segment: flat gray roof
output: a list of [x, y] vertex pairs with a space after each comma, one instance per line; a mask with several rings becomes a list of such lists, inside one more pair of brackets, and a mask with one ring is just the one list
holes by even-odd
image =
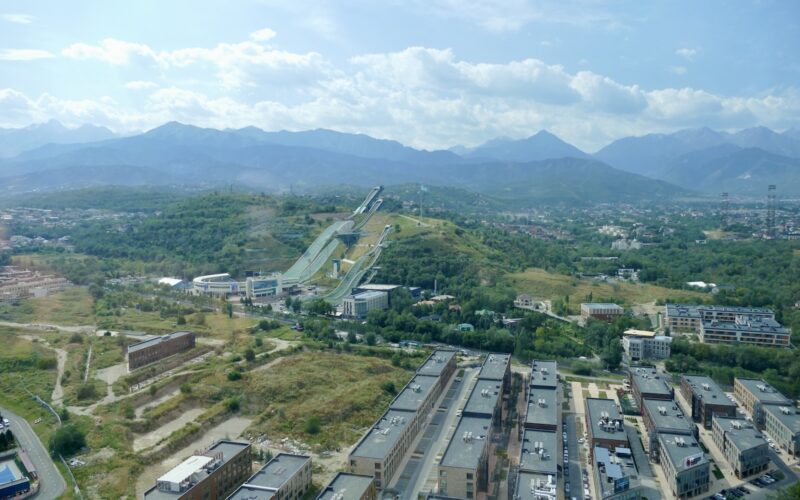
[[340, 494], [342, 499], [357, 498], [361, 498], [374, 482], [374, 477], [339, 472], [334, 478], [321, 492], [316, 498], [316, 500], [332, 500], [336, 494]]
[[[666, 453], [675, 470], [679, 472], [696, 466], [699, 464], [708, 464], [708, 460], [705, 454], [696, 441], [692, 436], [679, 435], [667, 433], [659, 433], [658, 438], [662, 448]], [[688, 463], [687, 458], [697, 457], [697, 461], [693, 463]], [[686, 445], [679, 445], [681, 441]]]
[[363, 438], [351, 453], [351, 456], [380, 459], [384, 459], [393, 446], [397, 443], [403, 431], [409, 424], [415, 414], [413, 412], [389, 409]]
[[609, 426], [601, 426], [601, 421], [606, 413], [608, 420], [613, 421], [617, 420], [622, 421], [622, 417], [614, 400], [609, 399], [591, 398], [586, 398], [587, 416], [591, 425], [592, 431], [592, 437], [596, 439], [607, 439], [627, 441], [627, 435], [624, 429], [613, 429]]
[[693, 393], [698, 397], [701, 397], [704, 403], [725, 406], [737, 407], [737, 405], [729, 399], [725, 393], [721, 388], [714, 380], [707, 376], [701, 375], [683, 375], [682, 378], [686, 380], [688, 385], [692, 388]]
[[653, 369], [641, 367], [632, 367], [630, 372], [633, 382], [638, 386], [640, 394], [653, 394], [667, 396], [672, 395], [671, 387], [664, 376], [659, 374]]
[[558, 425], [558, 418], [559, 412], [557, 394], [556, 389], [549, 389], [535, 388], [530, 391], [528, 399], [528, 403], [525, 420], [526, 424], [545, 424]]
[[455, 355], [455, 351], [449, 350], [435, 350], [420, 367], [417, 371], [417, 374], [424, 375], [440, 376], [445, 366]]
[[555, 432], [551, 432], [539, 430], [526, 430], [523, 435], [522, 449], [520, 457], [520, 470], [532, 472], [538, 472], [555, 475], [557, 473], [558, 459], [558, 451], [560, 444]]
[[694, 430], [694, 424], [688, 419], [687, 419], [674, 401], [670, 401], [649, 399], [644, 399], [643, 404], [651, 417], [655, 427], [656, 432], [668, 432], [678, 434], [692, 434]]
[[276, 491], [271, 491], [251, 486], [245, 484], [236, 489], [231, 495], [226, 498], [226, 500], [272, 500], [275, 496]]
[[[765, 411], [769, 413], [773, 416], [785, 426], [794, 434], [800, 433], [800, 415], [795, 407], [790, 405], [782, 406], [775, 406], [772, 405], [764, 407]], [[788, 414], [783, 412], [781, 408], [788, 408], [789, 412]]]
[[373, 290], [371, 291], [367, 291], [358, 293], [353, 295], [353, 298], [357, 300], [360, 299], [365, 300], [382, 296], [386, 295], [386, 292], [382, 291]]
[[783, 326], [776, 321], [768, 318], [761, 319], [755, 317], [742, 322], [735, 322], [703, 321], [703, 330], [711, 330], [731, 332], [743, 332], [753, 334], [772, 334], [791, 335], [791, 330]]
[[[556, 482], [556, 477], [548, 478], [547, 474], [536, 473], [524, 471], [520, 471], [518, 477], [515, 494], [514, 498], [520, 500], [538, 500], [543, 497], [536, 495], [535, 488], [537, 484], [546, 485], [550, 481]], [[557, 493], [557, 485], [554, 490], [549, 490]]]
[[399, 410], [418, 411], [421, 405], [430, 394], [433, 388], [438, 381], [437, 377], [425, 375], [417, 375], [410, 381], [396, 397], [389, 407], [392, 409]]
[[690, 305], [674, 304], [666, 304], [666, 315], [669, 317], [678, 317], [699, 319], [701, 316], [697, 306]]
[[760, 432], [749, 422], [745, 419], [724, 417], [714, 415], [713, 418], [715, 425], [719, 425], [726, 433], [729, 439], [740, 452], [745, 451], [760, 446], [767, 446], [767, 442]]
[[737, 381], [753, 394], [755, 398], [765, 405], [777, 404], [780, 405], [792, 405], [792, 402], [773, 387], [765, 381], [757, 379], [736, 378], [735, 381]]
[[581, 306], [586, 306], [589, 310], [604, 309], [610, 309], [623, 310], [623, 308], [617, 304], [613, 303], [582, 303]]
[[554, 388], [558, 386], [557, 373], [557, 362], [552, 360], [533, 360], [531, 367], [530, 387], [541, 387]]
[[489, 354], [485, 360], [478, 375], [478, 379], [503, 380], [510, 365], [511, 356], [508, 354]]
[[310, 460], [309, 456], [280, 453], [268, 462], [257, 472], [244, 483], [253, 486], [278, 489], [282, 486], [298, 472]]
[[[467, 417], [462, 417], [459, 422], [441, 460], [441, 466], [469, 469], [476, 469], [483, 453], [488, 444], [491, 422], [489, 418]], [[471, 438], [464, 438], [467, 433], [471, 433]]]
[[127, 351], [129, 353], [138, 351], [161, 343], [171, 339], [193, 334], [193, 332], [187, 331], [179, 331], [168, 334], [148, 339], [128, 346]]
[[490, 418], [492, 417], [502, 395], [502, 382], [495, 380], [478, 380], [473, 389], [464, 408], [464, 412], [472, 414], [483, 415]]
[[614, 493], [614, 481], [627, 477], [629, 481], [628, 491], [639, 486], [638, 475], [638, 471], [629, 449], [624, 449], [618, 448], [614, 452], [599, 446], [594, 447], [593, 459], [598, 465], [596, 468], [600, 476], [595, 484], [599, 484], [603, 490], [601, 497], [606, 498]]

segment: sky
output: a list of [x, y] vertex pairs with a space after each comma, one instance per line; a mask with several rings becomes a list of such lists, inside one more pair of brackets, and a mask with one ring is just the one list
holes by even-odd
[[545, 129], [591, 153], [619, 137], [705, 126], [728, 131], [763, 125], [779, 131], [800, 125], [800, 4], [794, 0], [552, 0], [296, 0], [162, 1], [140, 0], [133, 2], [0, 0], [0, 127], [21, 127], [54, 119], [72, 127], [88, 123], [105, 126], [123, 135], [144, 131], [173, 120], [205, 127], [228, 128], [255, 126], [268, 130], [300, 130], [323, 128], [366, 134], [428, 149], [477, 145], [496, 137], [524, 138]]

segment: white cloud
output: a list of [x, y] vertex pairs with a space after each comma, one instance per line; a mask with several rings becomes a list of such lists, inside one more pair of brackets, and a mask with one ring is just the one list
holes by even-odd
[[157, 88], [159, 85], [151, 81], [137, 80], [128, 82], [123, 86], [127, 89], [134, 90], [145, 90], [150, 89]]
[[263, 42], [268, 41], [272, 39], [277, 35], [275, 31], [269, 28], [264, 28], [254, 32], [249, 35], [250, 39], [256, 42]]
[[669, 69], [670, 72], [676, 75], [681, 76], [686, 74], [688, 69], [684, 66], [671, 66]]
[[111, 38], [103, 39], [98, 45], [91, 45], [83, 43], [77, 43], [69, 46], [62, 50], [62, 55], [71, 58], [83, 60], [97, 60], [114, 65], [125, 65], [131, 62], [134, 57], [138, 57], [155, 61], [157, 60], [157, 55], [151, 48], [144, 44], [133, 43]]
[[0, 60], [11, 61], [26, 61], [51, 58], [55, 57], [53, 54], [45, 50], [35, 49], [0, 49]]
[[1, 16], [4, 21], [17, 24], [30, 24], [34, 22], [35, 18], [34, 16], [25, 14], [14, 14], [8, 13]]
[[687, 60], [692, 61], [697, 53], [697, 49], [686, 47], [676, 49], [675, 54]]

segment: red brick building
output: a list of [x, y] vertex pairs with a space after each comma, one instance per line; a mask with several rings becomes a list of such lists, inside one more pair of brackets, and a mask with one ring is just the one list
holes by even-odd
[[186, 331], [179, 331], [133, 344], [129, 345], [127, 350], [128, 362], [128, 370], [131, 371], [158, 361], [167, 357], [190, 349], [195, 347], [195, 336], [194, 332]]

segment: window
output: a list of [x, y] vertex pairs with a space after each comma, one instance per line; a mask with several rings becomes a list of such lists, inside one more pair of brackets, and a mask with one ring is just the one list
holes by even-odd
[[466, 476], [467, 479], [469, 480], [473, 479], [473, 473], [467, 473]]

